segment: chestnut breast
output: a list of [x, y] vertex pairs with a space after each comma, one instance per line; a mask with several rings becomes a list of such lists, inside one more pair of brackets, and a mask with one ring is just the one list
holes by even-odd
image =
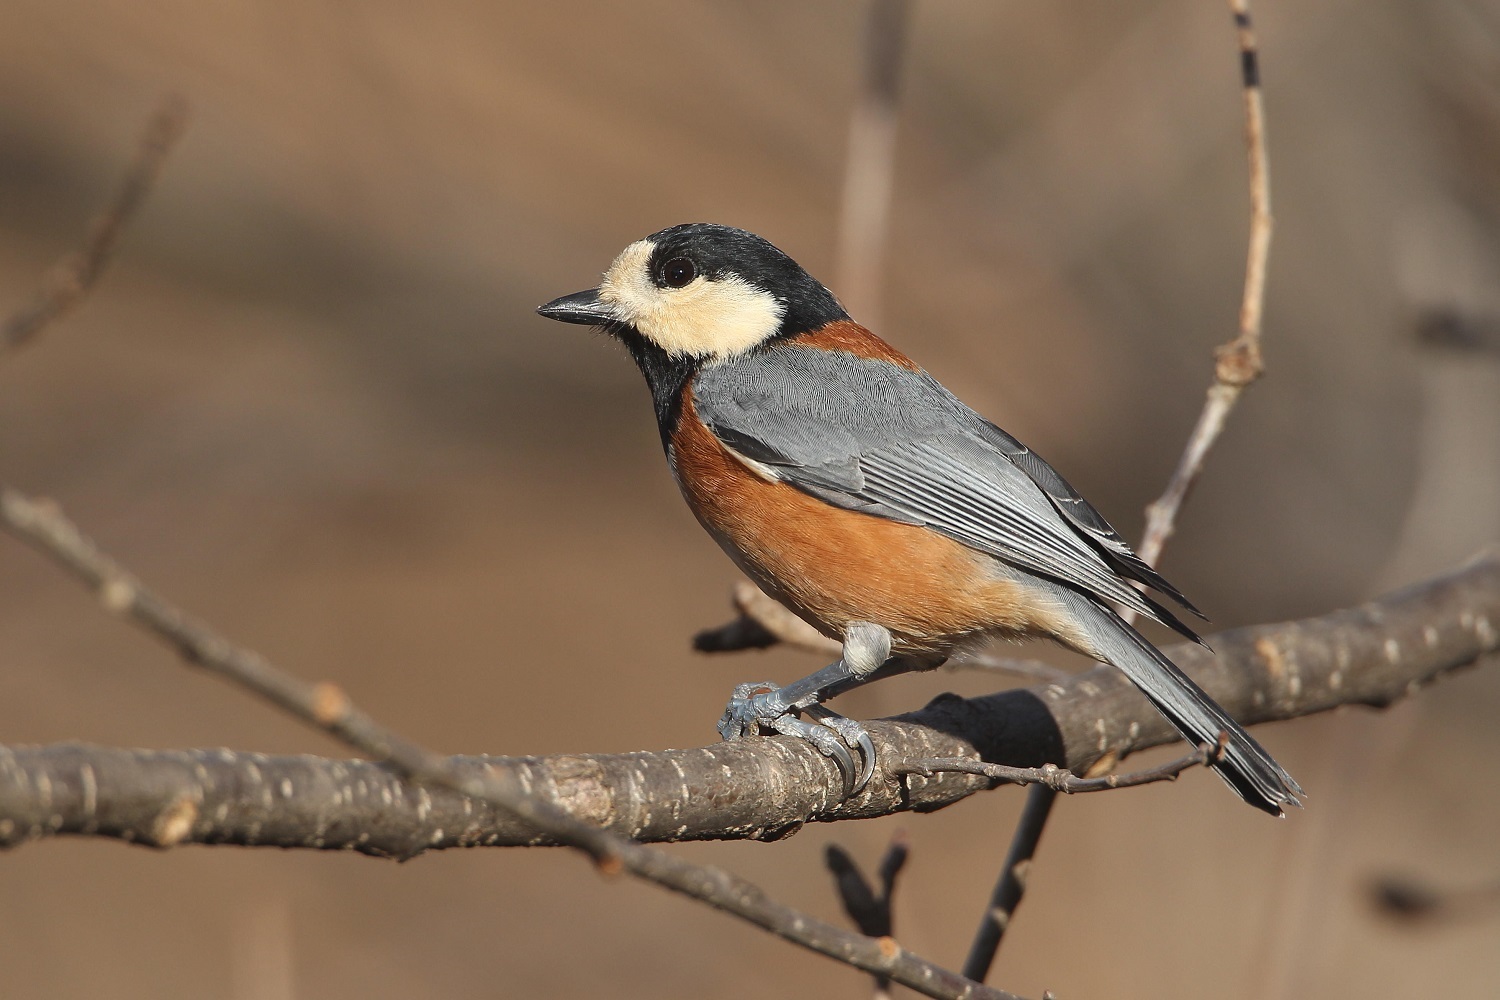
[[685, 387], [680, 418], [670, 440], [669, 456], [677, 482], [699, 521], [756, 584], [827, 636], [841, 639], [845, 625], [854, 621], [870, 621], [891, 630], [898, 652], [944, 652], [980, 631], [1017, 635], [1032, 633], [1038, 616], [1027, 587], [1011, 579], [993, 559], [931, 530], [829, 505], [787, 484], [759, 475], [727, 449], [697, 416], [690, 383]]

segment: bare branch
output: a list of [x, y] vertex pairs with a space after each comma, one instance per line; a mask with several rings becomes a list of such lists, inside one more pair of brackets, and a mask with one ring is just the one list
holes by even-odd
[[[54, 505], [34, 501], [7, 487], [0, 487], [0, 526], [39, 549], [96, 590], [105, 609], [121, 615], [168, 643], [188, 662], [224, 678], [360, 750], [380, 758], [413, 781], [493, 805], [527, 841], [567, 845], [588, 853], [604, 873], [624, 871], [715, 907], [809, 949], [935, 997], [1006, 999], [1013, 995], [972, 982], [904, 950], [895, 940], [855, 934], [769, 899], [759, 888], [723, 870], [695, 865], [625, 837], [572, 812], [554, 798], [540, 793], [518, 772], [481, 761], [477, 766], [433, 753], [373, 720], [332, 683], [307, 684], [228, 640], [147, 589], [83, 535]], [[128, 838], [162, 846], [190, 839], [205, 817], [210, 823], [226, 819], [234, 806], [226, 800], [209, 808], [202, 798], [182, 795], [180, 788], [142, 824], [130, 825]], [[20, 822], [6, 810], [0, 812], [0, 842], [29, 839], [39, 833], [60, 832], [68, 825], [56, 802], [56, 787], [50, 777], [29, 783], [23, 771], [19, 789], [43, 815]], [[91, 764], [78, 770], [79, 801], [92, 832], [103, 832], [95, 814], [105, 790], [99, 780], [101, 770]], [[290, 799], [297, 787], [281, 777], [262, 790], [261, 800], [273, 806], [276, 791]], [[418, 816], [432, 792], [417, 788]], [[264, 834], [259, 822], [246, 832], [253, 841]], [[312, 838], [313, 846], [329, 846], [325, 832]], [[209, 769], [200, 761], [192, 769], [197, 780]], [[475, 803], [458, 798], [466, 815]], [[433, 833], [433, 847], [442, 839], [442, 828]]]
[[[591, 824], [643, 841], [782, 837], [804, 824], [940, 809], [994, 784], [987, 776], [940, 772], [930, 778], [896, 773], [914, 761], [951, 757], [1033, 769], [1051, 762], [1077, 775], [1099, 776], [1134, 752], [1177, 740], [1176, 734], [1116, 669], [1100, 667], [1064, 681], [967, 700], [946, 694], [918, 712], [868, 724], [884, 765], [866, 793], [841, 801], [842, 780], [835, 766], [802, 741], [779, 737], [729, 742], [698, 749], [625, 754], [446, 758], [446, 766], [466, 784], [484, 775]], [[562, 839], [502, 811], [439, 788], [415, 788], [379, 764], [213, 751], [127, 751], [73, 745], [12, 749], [0, 756], [0, 845], [63, 834], [104, 836], [146, 843], [162, 842], [154, 832], [191, 802], [195, 814], [172, 843], [227, 843], [349, 850], [394, 857], [463, 846], [561, 843]], [[1239, 720], [1250, 725], [1327, 711], [1343, 705], [1385, 706], [1500, 648], [1500, 557], [1492, 555], [1447, 575], [1356, 608], [1306, 620], [1226, 631], [1214, 637], [1219, 657], [1192, 643], [1168, 647], [1167, 652]]]
[[[1157, 565], [1165, 544], [1175, 529], [1175, 520], [1242, 391], [1260, 376], [1263, 368], [1260, 345], [1267, 262], [1272, 231], [1268, 163], [1257, 51], [1247, 0], [1230, 0], [1241, 58], [1251, 210], [1249, 246], [1237, 337], [1216, 350], [1215, 380], [1208, 391], [1206, 402], [1164, 493], [1146, 508], [1147, 524], [1138, 551], [1143, 561]], [[1032, 787], [1005, 866], [992, 896], [991, 909], [983, 918], [964, 970], [982, 980], [988, 971], [1009, 922], [1025, 891], [1025, 879], [1016, 874], [1022, 864], [1028, 867], [1058, 791], [1045, 783]], [[1136, 613], [1126, 610], [1123, 617], [1132, 622]]]
[[112, 203], [93, 221], [85, 247], [59, 261], [50, 271], [44, 287], [33, 302], [14, 313], [0, 324], [0, 355], [21, 347], [81, 301], [100, 278], [113, 255], [121, 233], [147, 198], [166, 158], [185, 129], [188, 111], [186, 102], [174, 94], [163, 100], [143, 131], [134, 160], [128, 168]]

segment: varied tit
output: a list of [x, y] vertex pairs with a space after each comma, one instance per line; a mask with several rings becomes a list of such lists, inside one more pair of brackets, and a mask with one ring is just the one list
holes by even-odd
[[600, 327], [624, 343], [647, 380], [671, 471], [698, 520], [756, 585], [822, 633], [844, 644], [840, 660], [785, 688], [762, 682], [737, 687], [718, 728], [726, 740], [770, 730], [802, 736], [838, 762], [850, 793], [865, 787], [875, 767], [875, 750], [864, 727], [823, 707], [821, 701], [878, 677], [929, 667], [992, 638], [1046, 637], [1122, 670], [1191, 744], [1219, 748], [1211, 764], [1242, 799], [1274, 815], [1297, 801], [1301, 788], [1241, 726], [1113, 609], [1124, 607], [1197, 640], [1196, 634], [1133, 580], [1198, 613], [1180, 592], [1137, 556], [1105, 519], [1041, 458], [969, 408], [909, 358], [850, 319], [833, 294], [777, 248], [752, 233], [715, 224], [673, 226], [627, 247], [612, 263], [598, 288], [558, 298], [537, 310], [545, 318]]

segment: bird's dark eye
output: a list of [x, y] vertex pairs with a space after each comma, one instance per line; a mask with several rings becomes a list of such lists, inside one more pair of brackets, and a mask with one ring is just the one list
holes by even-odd
[[697, 275], [695, 264], [687, 257], [677, 257], [669, 260], [663, 265], [661, 272], [663, 283], [670, 288], [682, 288], [693, 280]]

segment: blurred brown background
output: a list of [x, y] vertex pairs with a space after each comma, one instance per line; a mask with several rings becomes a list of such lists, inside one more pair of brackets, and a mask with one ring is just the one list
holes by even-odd
[[[374, 713], [432, 746], [456, 752], [618, 751], [705, 743], [735, 681], [799, 676], [815, 664], [788, 652], [703, 660], [687, 651], [691, 632], [724, 619], [734, 570], [693, 522], [667, 476], [640, 377], [612, 344], [532, 314], [548, 298], [588, 286], [623, 244], [676, 221], [715, 220], [759, 231], [830, 282], [848, 126], [860, 74], [863, 4], [100, 2], [10, 0], [0, 8], [0, 303], [22, 304], [107, 199], [150, 110], [168, 89], [192, 101], [191, 126], [103, 284], [79, 312], [0, 368], [0, 479], [51, 496], [148, 581], [304, 677], [336, 679]], [[891, 230], [879, 329], [981, 410], [1046, 455], [1131, 536], [1173, 465], [1238, 307], [1247, 220], [1237, 56], [1222, 3], [923, 0], [910, 25]], [[1422, 347], [1413, 333], [1429, 308], [1485, 318], [1500, 310], [1500, 8], [1480, 1], [1309, 0], [1259, 4], [1276, 216], [1267, 319], [1268, 377], [1246, 397], [1167, 551], [1167, 573], [1223, 626], [1318, 613], [1449, 567], [1500, 534], [1500, 371], [1493, 356]], [[1371, 912], [1362, 889], [1373, 872], [1410, 871], [1456, 887], [1496, 876], [1500, 804], [1493, 786], [1500, 677], [1492, 667], [1455, 678], [1394, 711], [1289, 723], [1260, 735], [1312, 792], [1307, 811], [1278, 824], [1239, 805], [1212, 777], [1062, 802], [993, 979], [1011, 990], [1082, 998], [1493, 995], [1500, 987], [1497, 922], [1405, 930]], [[458, 851], [400, 866], [344, 856], [196, 847], [159, 854], [108, 842], [34, 844], [0, 859], [0, 993], [7, 997], [282, 998], [868, 995], [867, 979], [645, 885], [606, 881], [562, 851]], [[340, 753], [339, 747], [175, 662], [28, 550], [0, 538], [0, 739]], [[914, 842], [896, 920], [904, 944], [949, 965], [961, 960], [1023, 797], [1012, 789], [933, 815], [808, 829], [788, 842], [675, 848], [747, 875], [787, 902], [838, 919], [820, 851], [834, 839], [871, 863], [897, 826]], [[996, 681], [944, 674], [889, 682], [845, 700], [851, 715], [887, 714]]]

